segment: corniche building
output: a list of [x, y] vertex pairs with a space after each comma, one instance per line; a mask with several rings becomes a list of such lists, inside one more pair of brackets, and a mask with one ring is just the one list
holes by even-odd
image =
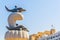
[[57, 32], [57, 33], [47, 36], [45, 36], [41, 38], [38, 39], [41, 40], [60, 40], [60, 32]]
[[[49, 32], [48, 30], [45, 31], [44, 32], [39, 32], [37, 34], [32, 34], [32, 35], [30, 35], [30, 40], [53, 40], [54, 39], [55, 40], [56, 38], [58, 39], [60, 37], [58, 36], [60, 33], [56, 33], [56, 30], [55, 29], [51, 29]], [[57, 37], [56, 37], [57, 36]], [[57, 37], [58, 37], [58, 38]], [[54, 38], [55, 38], [55, 39]]]

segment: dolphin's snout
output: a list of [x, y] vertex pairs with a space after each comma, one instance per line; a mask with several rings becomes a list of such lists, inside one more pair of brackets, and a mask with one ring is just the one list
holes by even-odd
[[23, 12], [27, 10], [23, 9], [22, 7], [19, 11], [19, 12]]

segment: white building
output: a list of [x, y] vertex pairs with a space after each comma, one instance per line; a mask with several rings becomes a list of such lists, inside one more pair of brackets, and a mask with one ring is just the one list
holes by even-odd
[[45, 36], [41, 38], [38, 39], [41, 40], [60, 40], [60, 32], [57, 32], [57, 33], [47, 36]]

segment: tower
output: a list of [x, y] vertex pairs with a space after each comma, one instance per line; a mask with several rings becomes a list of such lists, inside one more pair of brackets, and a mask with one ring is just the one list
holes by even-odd
[[8, 20], [9, 28], [8, 26], [6, 27], [8, 30], [5, 35], [5, 40], [29, 40], [29, 34], [28, 33], [29, 31], [25, 26], [16, 24], [16, 21], [19, 20], [23, 20], [23, 17], [22, 12], [24, 12], [26, 10], [22, 8], [18, 8], [10, 10], [5, 6], [5, 8], [8, 10], [6, 11], [13, 12], [9, 15]]

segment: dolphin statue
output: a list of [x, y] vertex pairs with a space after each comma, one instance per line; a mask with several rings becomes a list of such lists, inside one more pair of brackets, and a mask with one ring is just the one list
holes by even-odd
[[6, 10], [10, 12], [16, 12], [27, 11], [25, 9], [21, 8], [17, 8], [17, 7], [16, 5], [14, 9], [8, 9], [5, 5]]

